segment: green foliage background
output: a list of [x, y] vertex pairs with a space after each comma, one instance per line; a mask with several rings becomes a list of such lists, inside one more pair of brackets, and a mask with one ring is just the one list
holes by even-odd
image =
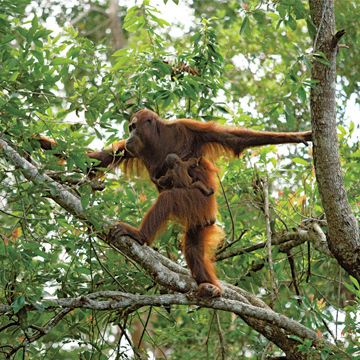
[[[309, 101], [312, 35], [314, 28], [309, 17], [307, 2], [294, 0], [260, 1], [193, 1], [189, 6], [194, 10], [195, 22], [183, 36], [172, 38], [169, 33], [171, 26], [148, 1], [133, 7], [120, 7], [120, 15], [127, 40], [126, 48], [115, 51], [111, 48], [106, 25], [93, 32], [88, 32], [102, 22], [101, 12], [91, 12], [72, 28], [65, 21], [74, 19], [91, 5], [107, 10], [108, 3], [93, 1], [80, 5], [54, 1], [40, 2], [1, 0], [0, 5], [0, 133], [23, 154], [30, 152], [43, 171], [60, 171], [64, 177], [86, 171], [90, 161], [85, 156], [86, 148], [105, 146], [126, 135], [129, 115], [138, 108], [149, 107], [165, 118], [185, 117], [277, 131], [310, 129]], [[42, 195], [42, 189], [24, 179], [20, 172], [0, 157], [0, 302], [12, 306], [17, 316], [0, 318], [0, 355], [33, 334], [36, 326], [43, 326], [52, 314], [42, 308], [32, 316], [23, 311], [26, 304], [35, 304], [45, 297], [72, 297], [100, 290], [122, 290], [127, 292], [157, 294], [163, 291], [136, 265], [102, 243], [76, 219]], [[26, 359], [124, 359], [130, 354], [119, 340], [121, 329], [125, 327], [131, 337], [135, 328], [149, 320], [149, 325], [143, 335], [143, 342], [161, 358], [165, 352], [168, 359], [214, 359], [220, 355], [220, 333], [224, 336], [227, 357], [257, 359], [265, 350], [270, 354], [279, 354], [278, 349], [267, 346], [267, 341], [233, 315], [203, 309], [175, 307], [168, 309], [141, 309], [126, 317], [120, 312], [73, 311], [46, 336], [26, 347]], [[218, 195], [220, 213], [218, 219], [227, 234], [226, 241], [231, 242], [243, 233], [241, 240], [232, 246], [239, 249], [265, 240], [265, 223], [261, 209], [262, 199], [253, 184], [256, 176], [269, 178], [274, 231], [278, 233], [297, 227], [304, 219], [321, 217], [323, 213], [319, 200], [309, 148], [300, 145], [262, 148], [248, 151], [239, 159], [218, 161], [222, 188]], [[345, 353], [359, 355], [359, 284], [349, 278], [334, 260], [304, 244], [292, 250], [301, 297], [295, 295], [287, 256], [274, 247], [274, 264], [279, 293], [273, 308], [322, 333], [328, 339], [342, 338]], [[350, 48], [340, 50], [338, 58], [338, 121], [343, 170], [350, 201], [355, 210], [359, 203], [360, 154], [358, 113], [345, 121], [346, 102], [351, 98], [359, 102], [359, 32], [356, 22], [360, 14], [360, 6], [357, 0], [336, 1], [337, 26], [348, 31], [344, 41]], [[106, 177], [104, 191], [93, 193], [89, 185], [75, 187], [91, 218], [111, 222], [121, 219], [137, 225], [158, 194], [147, 179], [128, 179], [119, 173]], [[265, 249], [223, 260], [217, 264], [219, 277], [269, 300], [270, 286]], [[168, 228], [156, 243], [157, 250], [184, 264], [179, 248], [180, 228], [175, 225]], [[66, 166], [59, 165], [52, 151], [42, 152], [33, 134], [44, 134], [58, 140], [57, 153], [67, 154]], [[45, 20], [54, 14], [61, 30], [56, 34], [45, 27]], [[198, 75], [172, 71], [180, 63], [197, 69]], [[320, 356], [325, 359], [330, 357], [325, 348]], [[20, 359], [23, 355], [20, 350], [13, 359]], [[234, 56], [243, 60], [239, 63], [234, 61]], [[303, 343], [304, 352], [310, 344]]]

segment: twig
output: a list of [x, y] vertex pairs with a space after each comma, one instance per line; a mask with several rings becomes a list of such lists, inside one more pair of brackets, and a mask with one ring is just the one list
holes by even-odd
[[95, 256], [100, 266], [113, 280], [119, 287], [122, 291], [125, 291], [124, 287], [121, 284], [114, 276], [110, 271], [102, 262], [99, 257], [95, 247], [94, 246], [92, 240], [90, 243], [93, 251], [94, 251]]
[[8, 216], [10, 216], [19, 219], [29, 221], [41, 221], [48, 220], [48, 218], [27, 218], [29, 217], [15, 215], [11, 213], [4, 211], [6, 210], [0, 209], [0, 212]]
[[247, 247], [234, 250], [233, 251], [221, 254], [217, 254], [216, 257], [216, 261], [219, 261], [232, 257], [245, 254], [245, 253], [249, 253], [265, 247], [266, 246], [266, 242], [260, 242], [262, 243], [255, 244]]
[[248, 230], [246, 229], [244, 229], [238, 237], [238, 238], [233, 241], [232, 241], [228, 243], [224, 242], [224, 246], [221, 247], [217, 252], [217, 254], [219, 254], [223, 252], [230, 247], [242, 239], [242, 238]]
[[231, 242], [235, 241], [234, 240], [235, 234], [235, 226], [233, 216], [231, 210], [231, 208], [226, 195], [222, 182], [218, 174], [217, 175], [218, 179], [220, 184], [225, 201], [228, 211], [231, 223]]
[[150, 306], [145, 323], [143, 326], [143, 330], [140, 337], [138, 342], [137, 346], [140, 350], [141, 343], [145, 333], [147, 329], [147, 326], [149, 322], [152, 311], [152, 306]]
[[316, 51], [317, 43], [318, 39], [321, 29], [324, 19], [327, 6], [327, 4], [328, 0], [323, 0], [322, 9], [321, 19], [318, 27], [316, 35], [314, 40], [313, 51], [314, 52]]
[[207, 350], [208, 352], [208, 347], [210, 336], [212, 325], [215, 318], [216, 309], [212, 312], [212, 316], [210, 321], [209, 328], [207, 334], [206, 340], [205, 341], [205, 345], [207, 346]]
[[301, 304], [300, 293], [297, 282], [297, 278], [296, 274], [295, 263], [293, 256], [291, 253], [291, 249], [286, 252], [291, 272], [292, 280], [296, 295], [297, 295], [297, 301], [299, 305]]
[[306, 283], [309, 283], [311, 275], [311, 245], [309, 241], [307, 243], [307, 262], [308, 260], [307, 268]]
[[90, 180], [85, 176], [84, 175], [81, 179], [73, 178], [68, 176], [64, 178], [62, 176], [55, 172], [46, 172], [45, 174], [52, 178], [54, 180], [62, 184], [67, 185], [81, 186], [82, 185], [87, 184], [91, 186], [92, 190], [96, 191], [100, 191], [104, 190], [105, 186], [103, 182], [102, 182], [97, 179]]
[[21, 349], [34, 342], [43, 336], [47, 334], [55, 327], [57, 323], [61, 320], [73, 309], [69, 308], [66, 308], [66, 307], [63, 309], [56, 315], [51, 319], [50, 319], [46, 325], [42, 328], [39, 327], [38, 333], [31, 337], [27, 339], [21, 344], [17, 346], [12, 348], [12, 349], [8, 354], [7, 352], [6, 358], [9, 359], [18, 351]]
[[261, 259], [263, 260], [257, 261], [252, 263], [250, 268], [243, 276], [244, 278], [250, 276], [254, 273], [263, 269], [265, 265], [266, 262], [265, 259]]
[[272, 236], [270, 220], [269, 200], [268, 181], [267, 177], [264, 177], [262, 181], [262, 185], [264, 197], [264, 212], [266, 228], [267, 247], [268, 253], [269, 274], [272, 291], [271, 299], [273, 304], [276, 299], [278, 294], [274, 272], [272, 254]]
[[135, 357], [136, 357], [141, 360], [142, 359], [141, 355], [134, 345], [133, 346], [132, 340], [131, 340], [126, 332], [126, 330], [120, 323], [116, 324], [118, 325], [122, 332], [121, 336], [121, 338], [123, 334], [125, 337], [125, 338], [132, 349], [134, 353]]
[[[272, 246], [276, 245], [280, 245], [280, 251], [285, 253], [290, 249], [299, 245], [307, 241], [312, 242], [317, 250], [327, 255], [331, 256], [331, 255], [326, 243], [326, 236], [318, 224], [314, 222], [309, 222], [306, 227], [299, 226], [295, 231], [291, 231], [282, 233], [277, 233], [272, 235], [271, 244]], [[221, 253], [223, 252], [218, 253], [216, 257], [216, 261], [220, 261], [229, 258], [258, 250], [263, 248], [267, 246], [267, 242], [261, 242], [244, 248], [236, 249], [232, 251]]]
[[221, 359], [224, 360], [226, 359], [226, 345], [223, 332], [221, 326], [219, 315], [218, 311], [215, 311], [215, 315], [216, 323], [218, 331], [219, 340], [220, 344], [221, 355]]
[[339, 280], [337, 292], [337, 304], [336, 311], [335, 328], [335, 341], [337, 341], [338, 337], [338, 319], [340, 303], [341, 295], [342, 278], [342, 274], [340, 266], [339, 269]]

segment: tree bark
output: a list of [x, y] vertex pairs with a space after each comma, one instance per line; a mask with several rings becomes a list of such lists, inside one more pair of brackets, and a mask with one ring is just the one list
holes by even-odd
[[334, 0], [309, 0], [311, 18], [317, 29], [316, 35], [314, 39], [314, 59], [312, 67], [312, 80], [317, 83], [311, 90], [310, 100], [313, 135], [314, 162], [317, 182], [328, 225], [328, 242], [329, 248], [341, 266], [350, 274], [360, 281], [360, 245], [358, 224], [348, 202], [340, 166], [339, 154], [336, 127], [336, 57], [338, 49], [338, 43], [344, 31], [335, 32]]
[[119, 5], [118, 0], [110, 0], [108, 12], [108, 16], [109, 16], [113, 48], [114, 50], [118, 50], [124, 47], [125, 45], [125, 40], [119, 16]]

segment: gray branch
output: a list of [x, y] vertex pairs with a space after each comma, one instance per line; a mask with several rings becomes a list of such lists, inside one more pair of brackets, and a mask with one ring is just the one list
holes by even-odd
[[[158, 306], [181, 305], [193, 305], [227, 311], [233, 312], [241, 316], [247, 316], [256, 318], [274, 324], [283, 329], [302, 338], [306, 338], [315, 341], [320, 341], [316, 332], [285, 316], [277, 313], [270, 309], [261, 308], [235, 300], [219, 298], [210, 300], [199, 299], [191, 293], [187, 294], [146, 295], [141, 295], [126, 293], [115, 291], [100, 291], [102, 292], [93, 293], [86, 296], [81, 296], [74, 298], [66, 298], [54, 300], [46, 300], [42, 305], [46, 308], [53, 310], [57, 308], [62, 308], [68, 313], [70, 309], [83, 308], [95, 310], [114, 310], [125, 309], [129, 307]], [[2, 305], [1, 310], [12, 313], [11, 307], [7, 305]], [[48, 332], [49, 325], [44, 329], [44, 333]]]
[[[272, 246], [279, 246], [280, 251], [285, 252], [308, 241], [312, 243], [317, 250], [329, 256], [333, 256], [328, 247], [325, 234], [316, 220], [312, 221], [307, 221], [305, 225], [299, 226], [296, 230], [282, 233], [277, 233], [272, 236], [271, 243]], [[219, 261], [236, 256], [252, 252], [266, 247], [267, 242], [261, 242], [247, 247], [221, 253], [216, 256], [216, 260]]]

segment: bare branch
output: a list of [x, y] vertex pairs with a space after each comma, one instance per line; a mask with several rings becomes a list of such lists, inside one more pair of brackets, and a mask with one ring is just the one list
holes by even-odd
[[266, 228], [267, 248], [268, 261], [269, 267], [270, 280], [272, 291], [271, 300], [273, 304], [278, 294], [278, 290], [276, 284], [273, 266], [272, 253], [272, 234], [270, 222], [270, 217], [269, 198], [268, 181], [266, 177], [262, 179], [262, 189], [264, 196], [264, 212]]
[[[279, 245], [282, 252], [286, 252], [293, 247], [298, 246], [307, 241], [312, 242], [317, 250], [327, 255], [332, 256], [328, 248], [326, 241], [326, 236], [317, 222], [315, 221], [308, 221], [297, 228], [296, 230], [288, 232], [274, 234], [272, 237], [272, 246]], [[266, 247], [267, 242], [261, 242], [244, 248], [236, 249], [226, 252], [218, 253], [216, 257], [216, 261], [219, 261], [236, 256], [252, 252]]]
[[[196, 297], [193, 293], [184, 294], [146, 295], [141, 295], [126, 293], [115, 291], [103, 291], [73, 298], [65, 298], [54, 300], [47, 300], [43, 305], [52, 310], [60, 306], [63, 310], [46, 325], [41, 332], [45, 334], [63, 317], [72, 309], [79, 308], [83, 308], [102, 311], [107, 310], [112, 310], [125, 309], [131, 306], [136, 306], [140, 307], [147, 306], [189, 305], [196, 305], [204, 307], [233, 312], [241, 316], [248, 316], [263, 320], [276, 325], [280, 328], [300, 337], [310, 339], [316, 342], [320, 340], [317, 335], [316, 332], [285, 316], [277, 313], [269, 308], [262, 308], [227, 298], [218, 298], [208, 300]], [[7, 312], [12, 312], [11, 306], [2, 305], [7, 308]]]

